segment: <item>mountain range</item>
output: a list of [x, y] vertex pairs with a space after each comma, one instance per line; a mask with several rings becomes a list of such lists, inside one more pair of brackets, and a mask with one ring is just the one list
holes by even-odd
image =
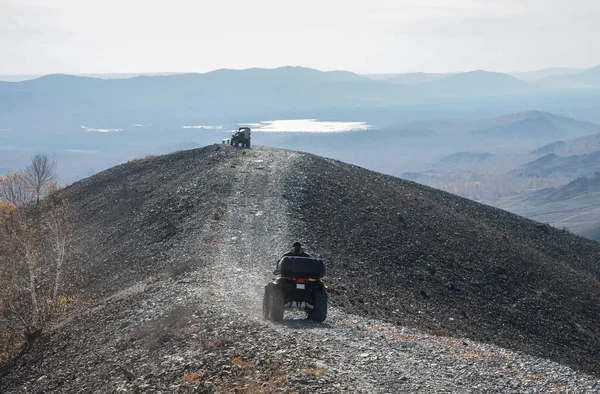
[[[393, 113], [424, 112], [473, 111], [488, 101], [486, 111], [516, 108], [524, 109], [523, 105], [555, 106], [553, 99], [567, 100], [563, 107], [567, 109], [583, 98], [578, 92], [572, 98], [547, 91], [541, 87], [506, 74], [478, 71], [441, 76], [437, 74], [436, 79], [410, 86], [383, 79], [377, 80], [345, 71], [323, 72], [303, 67], [282, 67], [274, 69], [219, 70], [203, 74], [179, 74], [107, 79], [56, 74], [19, 82], [0, 82], [0, 129], [38, 131], [42, 129], [65, 130], [83, 125], [100, 128], [122, 128], [137, 123], [167, 126], [249, 120], [256, 121], [282, 116], [331, 118], [336, 117], [360, 117], [367, 121], [379, 120], [379, 126]], [[477, 97], [487, 99], [474, 101]]]
[[550, 88], [586, 89], [596, 89], [600, 88], [600, 64], [599, 66], [573, 73], [570, 73], [566, 75], [554, 75], [546, 77], [537, 81], [541, 85]]
[[584, 137], [596, 133], [600, 133], [600, 125], [571, 118], [540, 111], [525, 111], [496, 118], [483, 120], [472, 126], [470, 133], [476, 136], [483, 137], [529, 139], [534, 139], [540, 141], [551, 139]]

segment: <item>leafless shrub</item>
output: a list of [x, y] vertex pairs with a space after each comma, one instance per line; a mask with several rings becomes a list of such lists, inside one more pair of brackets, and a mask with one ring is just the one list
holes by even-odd
[[71, 295], [63, 294], [62, 287], [63, 265], [67, 257], [69, 240], [71, 236], [70, 215], [68, 205], [53, 185], [44, 192], [50, 197], [44, 199], [40, 209], [31, 209], [15, 194], [6, 190], [15, 191], [16, 181], [21, 185], [27, 184], [22, 176], [13, 174], [7, 178], [0, 179], [0, 188], [3, 192], [0, 201], [0, 330], [3, 340], [0, 344], [1, 361], [5, 361], [15, 354], [22, 345], [30, 343], [37, 339], [49, 322], [64, 315], [67, 307], [75, 298]]
[[16, 207], [21, 207], [25, 206], [34, 200], [35, 197], [34, 192], [30, 184], [23, 174], [17, 172], [8, 174], [4, 177], [0, 177], [0, 200], [4, 201]]
[[27, 180], [30, 184], [33, 190], [37, 202], [39, 203], [42, 191], [52, 183], [56, 178], [56, 162], [49, 160], [47, 156], [43, 154], [38, 154], [31, 159], [31, 162], [25, 170], [24, 175]]

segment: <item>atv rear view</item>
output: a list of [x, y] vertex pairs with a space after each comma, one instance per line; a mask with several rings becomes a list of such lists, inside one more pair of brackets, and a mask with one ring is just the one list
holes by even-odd
[[250, 148], [251, 133], [251, 129], [248, 127], [239, 127], [237, 131], [233, 134], [230, 140], [230, 145], [237, 147], [241, 144], [244, 148]]
[[325, 274], [325, 265], [322, 260], [313, 258], [292, 256], [287, 256], [282, 258], [278, 265], [278, 271], [280, 276], [265, 286], [262, 311], [264, 319], [279, 322], [283, 320], [284, 313], [286, 309], [306, 310], [308, 319], [321, 322], [326, 319], [327, 312], [328, 296], [325, 285], [322, 280]]

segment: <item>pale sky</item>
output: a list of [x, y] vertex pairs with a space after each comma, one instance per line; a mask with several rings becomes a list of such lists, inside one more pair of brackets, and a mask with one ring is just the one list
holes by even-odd
[[278, 67], [288, 65], [312, 67], [322, 70], [342, 69], [362, 73], [470, 71], [477, 69], [511, 72], [559, 66], [588, 67], [600, 64], [600, 0], [274, 0], [94, 0], [0, 0], [0, 74], [95, 73], [204, 72], [222, 68]]

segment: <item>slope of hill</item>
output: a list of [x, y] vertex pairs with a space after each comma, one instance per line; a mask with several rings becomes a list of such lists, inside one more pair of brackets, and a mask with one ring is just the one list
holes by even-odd
[[589, 177], [582, 177], [560, 187], [543, 189], [526, 196], [506, 201], [500, 204], [502, 208], [508, 209], [516, 213], [553, 226], [561, 229], [565, 228], [574, 233], [596, 240], [600, 240], [600, 173], [596, 173]]
[[528, 82], [533, 82], [547, 77], [558, 76], [562, 76], [575, 74], [584, 70], [584, 69], [564, 67], [553, 67], [549, 68], [531, 71], [520, 72], [510, 73], [510, 75]]
[[565, 141], [559, 140], [561, 141], [556, 141], [536, 149], [531, 152], [532, 154], [540, 156], [545, 156], [549, 154], [558, 154], [563, 151], [567, 144]]
[[431, 95], [440, 96], [470, 97], [473, 96], [490, 96], [532, 93], [540, 90], [537, 86], [506, 74], [477, 70], [478, 71], [467, 72], [449, 76], [438, 80], [421, 84], [417, 86], [418, 90]]
[[545, 155], [518, 168], [509, 172], [509, 175], [519, 177], [529, 177], [533, 178], [548, 177], [563, 177], [572, 179], [584, 176], [589, 176], [600, 170], [600, 150], [588, 154], [563, 157], [553, 154]]
[[566, 75], [549, 76], [538, 81], [537, 81], [540, 85], [551, 88], [560, 88], [583, 89], [600, 89], [600, 65], [572, 74]]
[[475, 125], [470, 133], [476, 136], [492, 138], [506, 138], [513, 139], [520, 138], [535, 139], [539, 141], [561, 138], [573, 138], [585, 136], [600, 132], [600, 125], [586, 122], [563, 116], [555, 115], [547, 112], [535, 111], [526, 111], [482, 121]]
[[[583, 137], [565, 141], [556, 141], [537, 149], [532, 152], [533, 154], [542, 155], [553, 153], [560, 156], [581, 155], [591, 153], [600, 150], [600, 133]], [[600, 132], [600, 126], [597, 126], [597, 130]]]
[[[71, 268], [86, 273], [80, 296], [97, 301], [89, 309], [81, 310], [15, 364], [0, 372], [0, 377], [6, 392], [33, 391], [186, 391], [223, 392], [243, 385], [281, 392], [421, 392], [470, 392], [475, 385], [485, 392], [547, 391], [560, 384], [576, 391], [600, 388], [600, 380], [554, 363], [558, 361], [578, 370], [598, 374], [600, 298], [600, 244], [427, 187], [313, 155], [260, 147], [244, 150], [219, 145], [126, 163], [80, 181], [65, 190], [78, 217]], [[296, 317], [277, 325], [260, 321], [261, 294], [272, 268], [269, 262], [299, 238], [309, 250], [327, 260], [331, 308], [325, 324], [310, 323]]]
[[389, 82], [402, 84], [407, 85], [417, 85], [423, 83], [436, 81], [454, 74], [452, 73], [431, 73], [416, 72], [412, 73], [388, 74], [383, 74], [365, 75], [365, 76], [375, 80], [383, 80]]
[[600, 172], [596, 172], [591, 176], [578, 178], [566, 185], [557, 188], [543, 189], [533, 194], [529, 199], [542, 202], [547, 202], [565, 200], [586, 194], [593, 193], [600, 193]]

